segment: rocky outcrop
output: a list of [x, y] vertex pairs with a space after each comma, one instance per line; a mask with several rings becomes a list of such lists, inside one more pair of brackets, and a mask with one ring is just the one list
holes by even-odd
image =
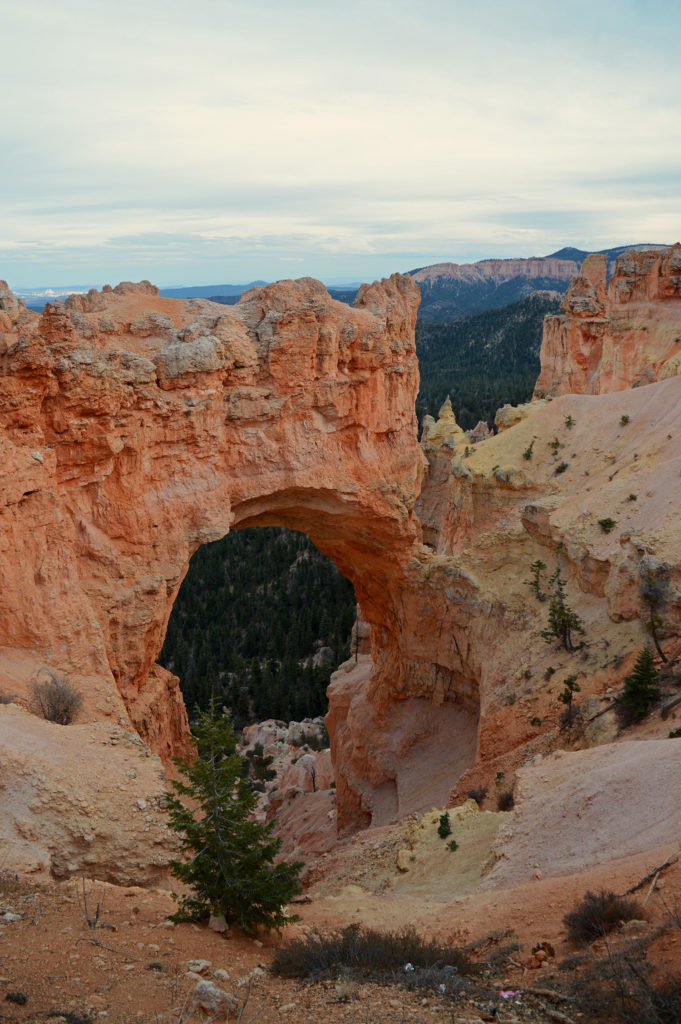
[[351, 579], [371, 630], [376, 664], [401, 679], [400, 580], [421, 531], [412, 511], [424, 468], [416, 438], [414, 402], [419, 379], [413, 341], [418, 291], [409, 279], [398, 276], [361, 289], [354, 310], [331, 300], [322, 285], [309, 279], [250, 290], [234, 308], [199, 300], [183, 302], [160, 297], [153, 286], [124, 284], [47, 306], [41, 316], [23, 310], [6, 288], [2, 291], [3, 349], [0, 365], [0, 643], [0, 695], [12, 696], [29, 712], [35, 675], [42, 666], [71, 682], [85, 697], [77, 722], [104, 720], [138, 732], [159, 754], [182, 753], [187, 722], [175, 679], [155, 665], [175, 596], [195, 548], [237, 527], [274, 523], [305, 530]]
[[[662, 379], [627, 392], [567, 394], [502, 413], [499, 434], [473, 442], [457, 425], [450, 402], [427, 425], [419, 448], [413, 411], [418, 379], [413, 337], [418, 292], [407, 277], [362, 287], [354, 310], [331, 300], [321, 284], [307, 279], [250, 290], [236, 307], [161, 298], [151, 284], [123, 285], [47, 307], [40, 318], [4, 297], [0, 397], [0, 694], [15, 697], [14, 723], [31, 725], [31, 684], [42, 667], [66, 678], [85, 696], [76, 727], [41, 724], [45, 736], [77, 750], [90, 723], [144, 737], [136, 754], [161, 781], [160, 762], [144, 755], [150, 747], [164, 757], [181, 750], [186, 722], [175, 679], [155, 664], [175, 596], [193, 550], [233, 528], [273, 524], [304, 530], [352, 581], [371, 640], [332, 680], [328, 719], [340, 831], [385, 822], [464, 794], [472, 779], [487, 784], [497, 771], [511, 776], [521, 762], [551, 747], [556, 684], [577, 671], [584, 697], [614, 688], [646, 637], [640, 584], [652, 574], [662, 594], [661, 642], [676, 645], [681, 635], [681, 483], [677, 439], [681, 375], [669, 375], [670, 356], [655, 361]], [[681, 335], [681, 304], [671, 295], [677, 247], [662, 255], [638, 254], [658, 282], [642, 301], [640, 283], [623, 262], [605, 298], [601, 262], [589, 259], [565, 302], [571, 326], [601, 322], [607, 327], [638, 317], [643, 307]], [[530, 565], [540, 559], [554, 572], [558, 545], [567, 598], [584, 621], [585, 644], [575, 655], [542, 638], [548, 607], [526, 586]], [[614, 379], [619, 360], [603, 356], [579, 371], [581, 381]], [[7, 835], [20, 834], [11, 792], [0, 791]], [[86, 850], [70, 843], [69, 870], [87, 870]], [[292, 829], [309, 828], [292, 803], [286, 809]], [[330, 814], [329, 800], [313, 792], [319, 816]], [[579, 374], [567, 346], [564, 372]], [[297, 790], [305, 763], [288, 780]]]
[[546, 317], [541, 352], [541, 371], [535, 390], [536, 398], [572, 393], [599, 394], [636, 387], [677, 374], [681, 371], [681, 332], [679, 328], [681, 296], [681, 244], [666, 249], [626, 252], [618, 257], [613, 274], [606, 288], [606, 256], [591, 255], [584, 261], [580, 274], [571, 281], [562, 305], [562, 314]]
[[440, 263], [413, 272], [411, 276], [418, 284], [427, 283], [444, 278], [467, 280], [490, 280], [498, 285], [521, 276], [536, 279], [552, 278], [569, 280], [578, 270], [578, 265], [572, 260], [559, 259], [552, 257], [534, 257], [536, 258], [496, 259], [483, 260], [472, 264]]
[[167, 826], [164, 779], [159, 762], [135, 733], [105, 721], [61, 727], [27, 714], [16, 705], [0, 706], [0, 842], [3, 852], [3, 870], [48, 875], [59, 880], [81, 873], [119, 884], [160, 884], [167, 876], [167, 860], [177, 848], [176, 839]]

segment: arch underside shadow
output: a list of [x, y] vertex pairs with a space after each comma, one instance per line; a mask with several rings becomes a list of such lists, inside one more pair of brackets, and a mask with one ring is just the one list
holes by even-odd
[[[234, 508], [233, 530], [256, 526], [277, 526], [302, 531], [352, 581], [363, 618], [371, 625], [372, 656], [349, 661], [336, 672], [329, 688], [329, 713], [327, 717], [340, 799], [339, 826], [341, 833], [365, 826], [386, 824], [414, 812], [445, 804], [458, 778], [476, 761], [479, 699], [476, 675], [456, 654], [452, 660], [446, 648], [434, 653], [427, 638], [422, 618], [417, 614], [419, 581], [394, 559], [395, 544], [390, 522], [383, 518], [372, 520], [366, 507], [333, 491], [307, 488], [261, 495]], [[405, 590], [410, 595], [405, 608]]]

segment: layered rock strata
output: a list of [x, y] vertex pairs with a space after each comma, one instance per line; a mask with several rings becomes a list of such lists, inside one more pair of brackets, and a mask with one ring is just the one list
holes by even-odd
[[[30, 709], [32, 687], [42, 667], [66, 680], [85, 696], [78, 721], [106, 720], [136, 731], [164, 759], [185, 749], [186, 717], [176, 679], [155, 664], [173, 602], [194, 549], [236, 527], [275, 523], [306, 531], [352, 580], [371, 629], [378, 679], [399, 685], [408, 626], [399, 624], [401, 576], [421, 531], [412, 511], [423, 471], [413, 412], [418, 380], [413, 334], [419, 291], [409, 279], [397, 276], [361, 289], [354, 310], [331, 300], [323, 286], [311, 280], [284, 282], [246, 293], [237, 307], [161, 298], [153, 286], [124, 284], [47, 306], [41, 316], [26, 310], [3, 284], [0, 288], [0, 659], [0, 694]], [[412, 676], [417, 658], [406, 659]]]
[[678, 374], [681, 370], [681, 331], [679, 327], [679, 303], [681, 299], [681, 244], [662, 250], [630, 251], [618, 256], [610, 282], [606, 284], [606, 256], [590, 255], [583, 263], [580, 274], [571, 280], [560, 314], [546, 317], [541, 352], [542, 369], [535, 390], [536, 398], [571, 393], [599, 394], [636, 387]]
[[[402, 276], [362, 288], [354, 310], [333, 301], [316, 281], [284, 282], [246, 293], [236, 307], [160, 298], [151, 285], [123, 285], [47, 307], [42, 317], [25, 310], [5, 288], [0, 290], [0, 696], [13, 696], [23, 711], [0, 706], [15, 730], [28, 717], [32, 684], [43, 667], [67, 679], [85, 695], [77, 728], [92, 722], [137, 733], [163, 758], [182, 749], [186, 720], [175, 678], [155, 664], [175, 595], [195, 547], [240, 526], [275, 524], [304, 530], [352, 581], [371, 636], [371, 656], [361, 653], [336, 674], [330, 689], [329, 725], [340, 831], [389, 821], [444, 800], [471, 779], [508, 772], [546, 748], [557, 683], [573, 672], [594, 699], [617, 684], [646, 637], [640, 584], [652, 574], [662, 594], [662, 642], [676, 645], [681, 631], [681, 466], [677, 440], [681, 400], [681, 376], [671, 375], [673, 353], [658, 345], [652, 373], [664, 379], [620, 393], [638, 380], [641, 308], [645, 307], [648, 339], [681, 335], [681, 303], [674, 298], [677, 248], [632, 256], [642, 275], [627, 274], [625, 259], [606, 292], [599, 262], [590, 258], [570, 292], [560, 349], [548, 324], [541, 381], [565, 378], [581, 391], [504, 412], [498, 435], [473, 442], [458, 427], [449, 404], [425, 426], [422, 447], [417, 446], [413, 407], [418, 381], [413, 335], [418, 290]], [[542, 639], [548, 609], [526, 585], [530, 564], [541, 558], [553, 572], [559, 547], [567, 598], [585, 622], [585, 643], [574, 655]], [[600, 352], [578, 373], [586, 336], [579, 324], [604, 322]], [[19, 833], [11, 792], [1, 791], [6, 831]], [[76, 728], [42, 724], [61, 743], [82, 743]], [[158, 829], [150, 821], [147, 863], [153, 866]], [[32, 849], [33, 866], [50, 864], [53, 851]], [[616, 323], [624, 360], [605, 342]], [[68, 870], [87, 869], [87, 860], [74, 848]], [[160, 760], [148, 756], [144, 763], [162, 784]], [[39, 768], [22, 786], [40, 787]]]

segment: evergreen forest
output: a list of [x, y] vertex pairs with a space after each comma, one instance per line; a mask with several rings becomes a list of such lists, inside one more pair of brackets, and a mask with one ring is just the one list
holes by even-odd
[[291, 721], [325, 714], [327, 707], [325, 692], [331, 672], [349, 655], [349, 639], [355, 616], [355, 601], [352, 586], [303, 534], [273, 527], [236, 530], [214, 543], [204, 545], [194, 554], [174, 606], [159, 662], [179, 676], [187, 710], [208, 709], [212, 692], [230, 708], [236, 728], [269, 718]]
[[449, 394], [457, 421], [464, 430], [472, 429], [481, 419], [493, 424], [495, 411], [506, 403], [517, 405], [530, 400], [540, 368], [539, 354], [544, 315], [558, 312], [561, 296], [554, 292], [536, 292], [522, 300], [504, 307], [454, 321], [440, 322], [416, 320], [416, 345], [421, 381], [416, 406], [419, 422], [426, 413], [435, 416]]

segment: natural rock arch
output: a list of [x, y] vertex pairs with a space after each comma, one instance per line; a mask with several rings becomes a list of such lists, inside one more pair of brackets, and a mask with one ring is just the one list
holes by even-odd
[[[283, 282], [247, 293], [236, 307], [161, 298], [151, 285], [122, 285], [46, 307], [42, 316], [25, 311], [4, 288], [2, 305], [2, 445], [8, 491], [3, 509], [3, 589], [0, 599], [0, 646], [24, 651], [24, 677], [40, 663], [78, 680], [86, 695], [86, 716], [128, 721], [162, 758], [182, 749], [186, 718], [175, 679], [155, 664], [173, 602], [193, 550], [239, 526], [275, 524], [303, 530], [351, 581], [372, 632], [373, 672], [367, 689], [366, 673], [338, 698], [332, 716], [341, 826], [393, 817], [448, 791], [454, 761], [460, 772], [474, 759], [477, 698], [473, 672], [456, 672], [446, 650], [438, 660], [420, 631], [418, 562], [422, 533], [414, 509], [426, 463], [417, 442], [414, 403], [419, 378], [413, 337], [419, 291], [410, 279], [395, 274], [390, 280], [361, 288], [354, 309], [334, 301], [317, 281]], [[442, 781], [410, 782], [408, 796], [400, 790], [398, 776], [408, 762], [407, 750], [441, 736]], [[379, 740], [396, 702], [417, 701], [411, 725], [399, 714], [400, 750]], [[459, 754], [452, 754], [451, 729], [462, 714], [466, 739]]]
[[[303, 528], [352, 580], [371, 628], [372, 654], [338, 671], [330, 689], [329, 727], [334, 751], [340, 828], [382, 823], [422, 807], [463, 799], [469, 786], [488, 785], [550, 749], [555, 679], [575, 670], [541, 636], [546, 611], [524, 584], [533, 560], [553, 561], [558, 543], [573, 605], [587, 625], [588, 646], [581, 654], [584, 700], [617, 686], [645, 636], [639, 591], [642, 572], [663, 571], [667, 582], [664, 641], [672, 658], [681, 657], [681, 537], [677, 434], [680, 402], [681, 245], [662, 253], [626, 254], [618, 260], [603, 310], [598, 266], [589, 261], [566, 297], [564, 315], [545, 324], [540, 383], [557, 396], [498, 414], [499, 433], [471, 446], [447, 404], [417, 446], [413, 410], [417, 379], [413, 334], [417, 295], [412, 281], [399, 277], [361, 289], [355, 310], [334, 302], [316, 281], [285, 282], [245, 294], [237, 308], [162, 299], [150, 285], [122, 285], [29, 313], [0, 282], [0, 805], [0, 841], [9, 851], [8, 867], [48, 870], [60, 878], [82, 870], [118, 881], [155, 880], [164, 872], [168, 849], [160, 764], [139, 737], [165, 756], [182, 748], [185, 719], [176, 679], [154, 664], [175, 595], [194, 549], [235, 527], [268, 522]], [[30, 683], [42, 665], [68, 676], [87, 698], [77, 724], [64, 729], [26, 713]], [[617, 529], [605, 535], [598, 520], [616, 508]], [[562, 394], [555, 381], [565, 376], [566, 386], [587, 394]], [[566, 458], [558, 473], [555, 437]], [[8, 693], [25, 707], [3, 704]]]

